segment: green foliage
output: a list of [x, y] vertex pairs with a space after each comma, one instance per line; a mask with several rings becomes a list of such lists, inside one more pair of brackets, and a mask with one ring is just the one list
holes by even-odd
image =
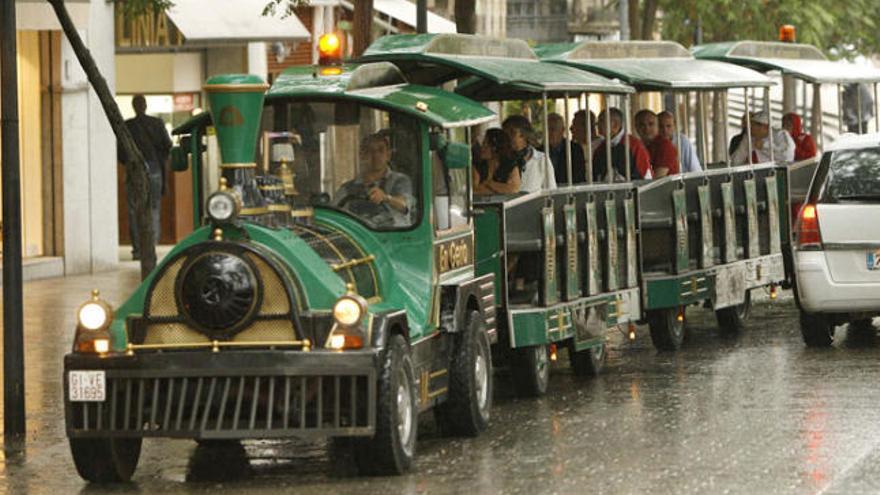
[[170, 0], [115, 0], [116, 8], [122, 10], [124, 16], [129, 19], [138, 17], [146, 13], [162, 11], [174, 5], [174, 2]]
[[299, 7], [308, 6], [310, 0], [268, 0], [262, 11], [262, 16], [273, 16], [280, 15], [283, 19], [294, 14], [294, 10]]
[[858, 54], [869, 55], [880, 52], [880, 40], [875, 33], [880, 23], [880, 3], [876, 0], [849, 0], [845, 2], [832, 2], [825, 0], [660, 0], [660, 7], [663, 13], [661, 32], [664, 39], [676, 40], [687, 46], [691, 45], [698, 19], [702, 27], [704, 42], [743, 40], [777, 40], [779, 25], [793, 24], [797, 30], [797, 41], [814, 45], [833, 56], [850, 58]]

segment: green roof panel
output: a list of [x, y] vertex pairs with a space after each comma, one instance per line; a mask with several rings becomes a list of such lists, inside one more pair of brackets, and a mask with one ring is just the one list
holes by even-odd
[[693, 48], [693, 53], [698, 59], [715, 60], [739, 65], [763, 72], [776, 71], [813, 83], [880, 82], [880, 70], [875, 68], [828, 60], [819, 49], [811, 45], [777, 42], [740, 41], [701, 45]]
[[501, 100], [547, 92], [554, 96], [569, 92], [598, 92], [627, 93], [633, 91], [627, 85], [594, 74], [590, 75], [565, 67], [541, 62], [526, 44], [519, 40], [501, 40], [488, 37], [469, 35], [420, 34], [387, 36], [379, 39], [367, 50], [360, 60], [394, 62], [412, 83], [438, 85], [454, 79], [467, 79], [467, 84], [461, 84], [456, 91], [471, 98], [482, 100]]
[[714, 61], [696, 59], [681, 45], [671, 42], [598, 42], [588, 41], [575, 44], [554, 45], [537, 50], [546, 61], [569, 66], [619, 80], [645, 91], [687, 90], [769, 86], [774, 82], [760, 73], [740, 66]]
[[338, 99], [354, 101], [407, 114], [431, 124], [447, 128], [474, 125], [492, 120], [496, 115], [485, 107], [467, 98], [438, 88], [409, 84], [392, 64], [381, 63], [354, 66], [315, 68], [311, 66], [294, 67], [286, 70], [278, 77], [270, 89], [267, 97], [268, 101], [281, 98], [314, 99]]

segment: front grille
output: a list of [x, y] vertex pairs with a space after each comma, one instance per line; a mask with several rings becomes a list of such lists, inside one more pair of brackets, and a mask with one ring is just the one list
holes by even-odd
[[67, 402], [68, 435], [77, 437], [120, 436], [127, 437], [245, 438], [295, 437], [329, 435], [364, 435], [372, 433], [374, 424], [371, 412], [375, 406], [375, 382], [368, 373], [361, 375], [272, 376], [213, 376], [136, 378], [107, 376], [107, 399], [103, 402]]

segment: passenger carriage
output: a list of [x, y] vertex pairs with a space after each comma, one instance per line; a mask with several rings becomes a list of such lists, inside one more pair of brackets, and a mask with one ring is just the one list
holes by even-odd
[[[199, 441], [297, 437], [334, 439], [334, 451], [349, 450], [364, 473], [402, 473], [413, 464], [419, 412], [433, 408], [444, 433], [475, 435], [487, 426], [492, 398], [491, 344], [496, 341], [494, 274], [476, 269], [469, 189], [470, 150], [458, 129], [490, 120], [495, 115], [477, 102], [436, 88], [409, 84], [392, 64], [348, 65], [288, 69], [269, 90], [257, 76], [217, 76], [207, 82], [211, 110], [176, 130], [183, 139], [174, 153], [176, 170], [193, 170], [200, 228], [174, 248], [132, 296], [115, 311], [96, 293], [80, 308], [74, 345], [64, 364], [66, 429], [77, 470], [88, 481], [128, 480], [136, 467], [143, 437], [191, 438]], [[216, 171], [203, 161], [209, 129], [215, 131], [222, 162]], [[358, 172], [387, 169], [380, 188]], [[206, 177], [219, 175], [219, 179], [202, 190]], [[377, 187], [389, 197], [374, 202]]]
[[[752, 289], [767, 288], [775, 292], [775, 286], [784, 280], [782, 252], [782, 226], [786, 225], [786, 175], [772, 163], [755, 163], [731, 168], [727, 155], [727, 93], [754, 88], [767, 90], [773, 81], [759, 73], [729, 64], [695, 59], [684, 47], [672, 42], [583, 42], [539, 47], [543, 60], [618, 79], [635, 87], [641, 97], [654, 92], [672, 99], [678, 132], [693, 130], [704, 171], [671, 176], [638, 185], [640, 275], [643, 308], [655, 346], [661, 349], [678, 349], [684, 337], [685, 307], [702, 303], [714, 309], [721, 329], [730, 332], [739, 331], [748, 314]], [[622, 109], [633, 108], [623, 101]]]
[[[634, 322], [642, 316], [638, 269], [637, 191], [632, 183], [580, 185], [560, 184], [558, 188], [513, 196], [475, 197], [476, 273], [494, 275], [500, 345], [498, 356], [509, 364], [518, 393], [538, 396], [546, 392], [551, 359], [555, 359], [557, 347], [567, 346], [575, 374], [596, 375], [604, 364], [607, 329]], [[628, 85], [555, 64], [542, 63], [524, 41], [476, 36], [430, 34], [386, 36], [371, 44], [361, 60], [394, 62], [412, 81], [438, 86], [457, 79], [456, 93], [478, 101], [541, 100], [546, 141], [548, 99], [576, 97], [582, 94], [625, 95], [633, 91]], [[524, 278], [522, 291], [514, 287], [516, 278]], [[571, 178], [571, 156], [566, 157]]]

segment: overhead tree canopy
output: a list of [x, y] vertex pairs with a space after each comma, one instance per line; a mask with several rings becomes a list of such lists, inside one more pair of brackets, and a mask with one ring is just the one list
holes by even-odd
[[630, 31], [633, 39], [648, 39], [658, 25], [662, 38], [678, 41], [687, 46], [692, 45], [698, 22], [702, 29], [704, 42], [752, 39], [757, 40], [777, 40], [779, 25], [792, 24], [797, 28], [797, 41], [815, 45], [832, 56], [849, 58], [858, 54], [868, 55], [880, 53], [880, 38], [877, 34], [880, 23], [880, 3], [876, 0], [849, 0], [845, 2], [830, 2], [826, 0], [630, 0]]

